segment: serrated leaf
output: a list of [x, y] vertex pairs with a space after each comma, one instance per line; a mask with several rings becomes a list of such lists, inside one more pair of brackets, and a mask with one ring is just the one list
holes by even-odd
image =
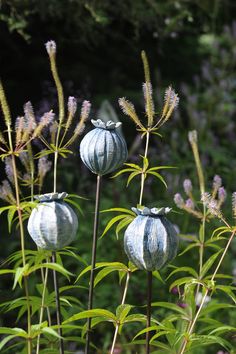
[[136, 216], [136, 215], [132, 210], [124, 208], [109, 208], [111, 209], [107, 209], [100, 211], [100, 213], [111, 212], [121, 212], [125, 214], [130, 214], [128, 215]]
[[189, 267], [178, 267], [178, 268], [172, 271], [166, 279], [167, 280], [173, 275], [179, 272], [185, 272], [189, 273], [195, 277], [196, 279], [198, 276], [198, 274], [193, 268]]
[[169, 290], [172, 291], [170, 290], [176, 286], [179, 286], [187, 283], [192, 284], [190, 283], [195, 284], [202, 284], [202, 282], [198, 281], [198, 280], [191, 277], [184, 277], [176, 280], [170, 285]]
[[195, 243], [197, 244], [192, 244], [190, 245], [186, 248], [179, 254], [178, 255], [178, 256], [182, 256], [183, 255], [190, 250], [195, 247], [199, 247], [199, 244]]
[[132, 179], [138, 175], [141, 175], [143, 173], [139, 171], [138, 172], [134, 172], [130, 174], [127, 180], [127, 182], [126, 186], [128, 187], [130, 182], [131, 182]]
[[123, 169], [119, 171], [114, 175], [110, 178], [115, 178], [124, 173], [128, 173], [131, 172], [136, 171], [136, 169], [130, 168], [125, 168], [127, 169]]
[[121, 263], [116, 262], [112, 262], [110, 266], [106, 266], [105, 268], [100, 271], [99, 272], [95, 278], [94, 282], [94, 286], [95, 286], [105, 277], [109, 274], [114, 271], [117, 271], [127, 273], [128, 271], [128, 267]]
[[184, 316], [186, 316], [186, 311], [177, 305], [172, 303], [166, 302], [154, 302], [153, 304], [152, 302], [152, 307], [162, 307], [168, 309], [172, 311], [174, 311]]
[[63, 266], [57, 263], [45, 263], [41, 264], [38, 264], [33, 266], [28, 269], [27, 274], [28, 275], [29, 275], [37, 270], [39, 270], [43, 268], [46, 268], [54, 270], [62, 274], [67, 277], [68, 280], [69, 278], [69, 276], [73, 276], [73, 274], [65, 269]]
[[29, 266], [29, 264], [27, 264], [23, 267], [19, 267], [15, 270], [15, 274], [13, 286], [13, 288], [14, 290], [18, 282], [21, 288], [22, 286], [22, 280], [24, 276], [28, 270]]
[[151, 171], [150, 172], [149, 170], [145, 173], [150, 174], [156, 177], [164, 184], [167, 189], [168, 187], [164, 179], [159, 173]]
[[51, 335], [59, 339], [63, 338], [53, 329], [49, 327], [45, 327], [42, 329], [42, 333]]
[[131, 167], [142, 172], [142, 167], [139, 166], [139, 165], [131, 163], [125, 163], [124, 165]]
[[119, 215], [114, 217], [109, 221], [104, 230], [101, 236], [102, 237], [107, 233], [116, 222], [120, 220], [125, 218], [127, 215], [125, 214], [121, 214], [123, 215]]
[[119, 233], [119, 232], [133, 221], [134, 217], [132, 216], [126, 216], [125, 218], [118, 223], [115, 230], [117, 239], [118, 239]]
[[84, 214], [79, 204], [72, 200], [68, 198], [66, 198], [63, 200], [70, 204], [74, 206], [83, 216]]
[[202, 279], [208, 271], [209, 270], [216, 260], [218, 258], [219, 254], [223, 252], [222, 248], [221, 250], [212, 255], [203, 265], [200, 276], [201, 276]]
[[116, 310], [116, 317], [119, 322], [120, 320], [120, 324], [124, 324], [123, 323], [125, 319], [128, 315], [130, 311], [133, 307], [133, 306], [126, 304], [121, 304], [123, 305], [119, 305]]

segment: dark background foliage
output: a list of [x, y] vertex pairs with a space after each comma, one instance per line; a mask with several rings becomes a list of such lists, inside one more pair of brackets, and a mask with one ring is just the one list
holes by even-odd
[[[168, 184], [168, 191], [154, 181], [153, 186], [148, 182], [146, 187], [145, 200], [154, 205], [168, 204], [173, 207], [172, 200], [174, 193], [178, 191], [184, 178], [191, 177], [197, 187], [193, 160], [187, 141], [187, 130], [197, 129], [199, 133], [200, 149], [209, 183], [215, 174], [221, 174], [229, 194], [235, 187], [235, 178], [233, 173], [236, 169], [235, 100], [236, 26], [233, 22], [236, 12], [236, 2], [229, 0], [139, 0], [133, 1], [97, 0], [2, 0], [0, 10], [0, 75], [5, 86], [13, 117], [22, 114], [24, 102], [31, 100], [38, 115], [52, 107], [57, 110], [56, 93], [52, 80], [44, 44], [48, 40], [52, 39], [56, 41], [58, 50], [57, 61], [60, 74], [65, 90], [65, 96], [75, 95], [81, 103], [84, 98], [92, 101], [92, 118], [96, 118], [100, 106], [105, 99], [109, 101], [124, 124], [124, 133], [131, 148], [136, 137], [136, 132], [132, 123], [127, 120], [119, 110], [117, 101], [119, 97], [125, 96], [133, 102], [139, 112], [143, 112], [142, 90], [143, 74], [140, 52], [143, 48], [148, 55], [158, 112], [160, 108], [164, 90], [170, 83], [180, 93], [180, 109], [168, 126], [163, 129], [163, 141], [151, 142], [150, 158], [154, 163], [177, 166], [178, 170], [165, 173]], [[78, 251], [89, 261], [91, 240], [90, 236], [92, 219], [95, 179], [80, 163], [77, 145], [73, 157], [60, 163], [58, 190], [66, 188], [68, 192], [76, 193], [91, 198], [89, 202], [84, 201], [82, 205], [86, 216], [81, 222], [81, 233]], [[106, 178], [102, 202], [102, 209], [118, 206], [129, 207], [136, 204], [138, 199], [138, 184], [131, 186], [127, 193], [124, 180], [114, 181]], [[100, 261], [112, 261], [126, 259], [123, 253], [122, 240], [116, 241], [115, 235], [107, 235], [110, 239], [110, 243], [101, 241], [98, 252]], [[107, 307], [112, 298], [113, 302], [118, 304], [120, 294], [112, 291], [109, 284], [99, 290], [96, 305], [100, 307]], [[179, 223], [180, 216], [173, 216], [182, 232], [194, 232], [194, 225], [190, 217], [181, 216], [183, 222]], [[145, 290], [140, 288], [134, 280], [133, 291], [129, 294], [132, 303], [134, 293], [137, 303], [143, 301]], [[1, 253], [2, 260], [13, 251], [17, 241], [13, 237]], [[166, 298], [168, 288], [158, 284], [155, 290], [160, 298]], [[7, 279], [1, 290], [1, 301], [8, 295], [6, 291], [11, 285]], [[230, 274], [234, 268], [233, 253], [225, 267]], [[9, 240], [2, 217], [1, 236]], [[49, 191], [53, 183], [49, 174], [45, 191]], [[101, 223], [101, 232], [108, 220], [103, 216]], [[4, 326], [12, 319], [3, 318]], [[230, 201], [225, 214], [230, 214]], [[138, 145], [137, 151], [142, 153], [143, 149]], [[130, 159], [135, 161], [135, 157], [131, 154]], [[28, 241], [30, 248], [34, 245]]]

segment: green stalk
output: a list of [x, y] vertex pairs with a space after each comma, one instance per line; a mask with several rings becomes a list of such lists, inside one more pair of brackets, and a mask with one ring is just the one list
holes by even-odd
[[[98, 175], [97, 176], [96, 198], [95, 205], [94, 224], [93, 235], [92, 256], [91, 267], [90, 280], [89, 293], [88, 306], [88, 310], [91, 310], [93, 307], [93, 298], [94, 284], [94, 280], [96, 264], [97, 241], [98, 235], [99, 213], [100, 198], [101, 184], [101, 177], [102, 176]], [[87, 330], [86, 339], [85, 354], [89, 354], [89, 349], [91, 333], [91, 319], [90, 317], [87, 321]]]
[[[9, 152], [12, 157], [12, 163], [13, 173], [15, 188], [16, 204], [19, 221], [20, 232], [21, 248], [23, 268], [26, 264], [25, 252], [24, 232], [21, 207], [20, 204], [20, 196], [18, 180], [15, 157], [14, 153], [12, 137], [11, 122], [11, 116], [9, 108], [4, 91], [1, 81], [0, 82], [0, 101], [2, 108], [6, 124], [10, 151]], [[27, 315], [27, 319], [28, 335], [30, 335], [31, 329], [31, 312], [29, 296], [27, 276], [24, 276], [24, 285], [26, 297]], [[27, 338], [27, 353], [30, 354], [32, 353], [32, 345], [31, 338]]]
[[[56, 303], [56, 307], [57, 325], [59, 326], [58, 331], [59, 337], [60, 335], [59, 344], [59, 352], [60, 354], [64, 354], [64, 342], [62, 336], [63, 335], [61, 325], [62, 320], [61, 319], [60, 300], [58, 282], [56, 270], [53, 270], [53, 276], [55, 293]], [[52, 263], [55, 263], [56, 265], [56, 253], [54, 250], [52, 253]]]
[[[141, 183], [140, 192], [139, 205], [142, 205], [143, 194], [144, 188], [145, 176], [144, 165], [143, 167], [143, 171], [141, 175]], [[151, 132], [147, 131], [146, 136], [146, 140], [145, 151], [144, 158], [147, 158], [148, 150], [149, 143], [150, 133]]]
[[[151, 309], [152, 289], [152, 272], [148, 270], [147, 275], [147, 317], [146, 328], [150, 327], [151, 321]], [[143, 194], [144, 188], [145, 175], [145, 171], [143, 171], [141, 177], [141, 184], [140, 193], [139, 204], [142, 205]], [[146, 136], [146, 141], [144, 158], [147, 158], [150, 137], [150, 133], [148, 130]], [[150, 343], [149, 345], [150, 337], [150, 332], [147, 332], [146, 337], [146, 354], [150, 354]]]
[[[118, 321], [116, 324], [113, 340], [111, 349], [110, 354], [114, 354], [114, 351], [117, 338], [119, 332], [120, 324]], [[125, 300], [126, 300], [127, 293], [130, 277], [130, 272], [128, 271], [127, 273], [125, 285], [122, 298], [121, 305], [125, 304]]]
[[[44, 305], [46, 289], [47, 284], [48, 272], [48, 268], [46, 268], [44, 280], [43, 287], [42, 298], [40, 312], [39, 321], [39, 325], [41, 325], [43, 319]], [[39, 354], [40, 340], [40, 333], [37, 338], [37, 341], [36, 354]]]
[[[202, 299], [198, 310], [194, 318], [191, 323], [191, 325], [187, 332], [183, 343], [181, 348], [179, 352], [179, 354], [183, 354], [185, 351], [188, 341], [186, 338], [190, 336], [193, 332], [196, 322], [199, 316], [205, 302], [207, 296], [211, 289], [207, 288], [204, 295]], [[235, 235], [236, 231], [236, 230], [234, 230], [231, 235], [227, 243], [220, 259], [212, 276], [210, 280], [210, 282], [213, 282], [222, 263], [226, 254], [233, 239]]]

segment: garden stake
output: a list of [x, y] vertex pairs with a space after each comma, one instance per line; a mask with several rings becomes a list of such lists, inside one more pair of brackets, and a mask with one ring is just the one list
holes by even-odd
[[[152, 293], [152, 273], [153, 272], [149, 271], [147, 273], [147, 281], [148, 285], [147, 292], [147, 319], [146, 326], [147, 328], [151, 326], [151, 311]], [[150, 338], [150, 332], [149, 330], [146, 334], [146, 354], [149, 354], [150, 352], [150, 342], [149, 344]]]
[[[60, 299], [59, 292], [57, 275], [56, 270], [53, 270], [53, 277], [55, 293], [56, 303], [56, 309], [57, 325], [59, 326], [61, 326], [61, 318], [60, 303]], [[60, 354], [64, 354], [64, 342], [62, 336], [62, 328], [60, 327], [58, 329], [58, 333], [60, 337], [59, 342], [59, 344]], [[52, 253], [52, 263], [57, 263], [56, 260], [56, 253], [54, 250]]]
[[[88, 306], [88, 310], [91, 310], [93, 307], [93, 301], [94, 279], [94, 274], [96, 263], [97, 240], [98, 233], [99, 213], [100, 198], [101, 182], [101, 177], [103, 176], [97, 175], [96, 199], [95, 204], [94, 224], [93, 235], [92, 256], [91, 267], [90, 280], [89, 293]], [[86, 341], [85, 354], [89, 353], [90, 338], [91, 332], [90, 334], [91, 328], [91, 319], [90, 317], [87, 321], [87, 328]]]

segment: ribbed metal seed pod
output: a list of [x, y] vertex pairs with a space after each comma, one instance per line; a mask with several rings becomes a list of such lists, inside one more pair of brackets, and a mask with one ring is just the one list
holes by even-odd
[[126, 142], [122, 136], [117, 129], [123, 123], [119, 122], [117, 123], [110, 121], [106, 122], [106, 123], [99, 119], [96, 121], [91, 119], [91, 121], [95, 128], [85, 135], [81, 142], [80, 147], [80, 152], [81, 158], [84, 164], [94, 173], [100, 175], [104, 175], [114, 171], [121, 166], [126, 160], [128, 155]]
[[64, 192], [62, 193], [50, 193], [34, 197], [40, 202], [33, 210], [28, 221], [28, 232], [38, 247], [43, 249], [55, 251], [60, 249], [70, 244], [74, 239], [76, 235], [78, 227], [78, 220], [76, 215], [72, 208], [65, 202], [63, 200], [68, 194]]
[[169, 208], [159, 208], [161, 209], [154, 208], [150, 209], [146, 207], [142, 209], [133, 208], [131, 209], [138, 215], [129, 225], [125, 232], [124, 239], [124, 245], [125, 251], [130, 261], [139, 269], [143, 269], [149, 271], [157, 270], [167, 265], [170, 261], [174, 259], [177, 253], [178, 245], [178, 239], [176, 231], [173, 225], [165, 216], [171, 209]]

